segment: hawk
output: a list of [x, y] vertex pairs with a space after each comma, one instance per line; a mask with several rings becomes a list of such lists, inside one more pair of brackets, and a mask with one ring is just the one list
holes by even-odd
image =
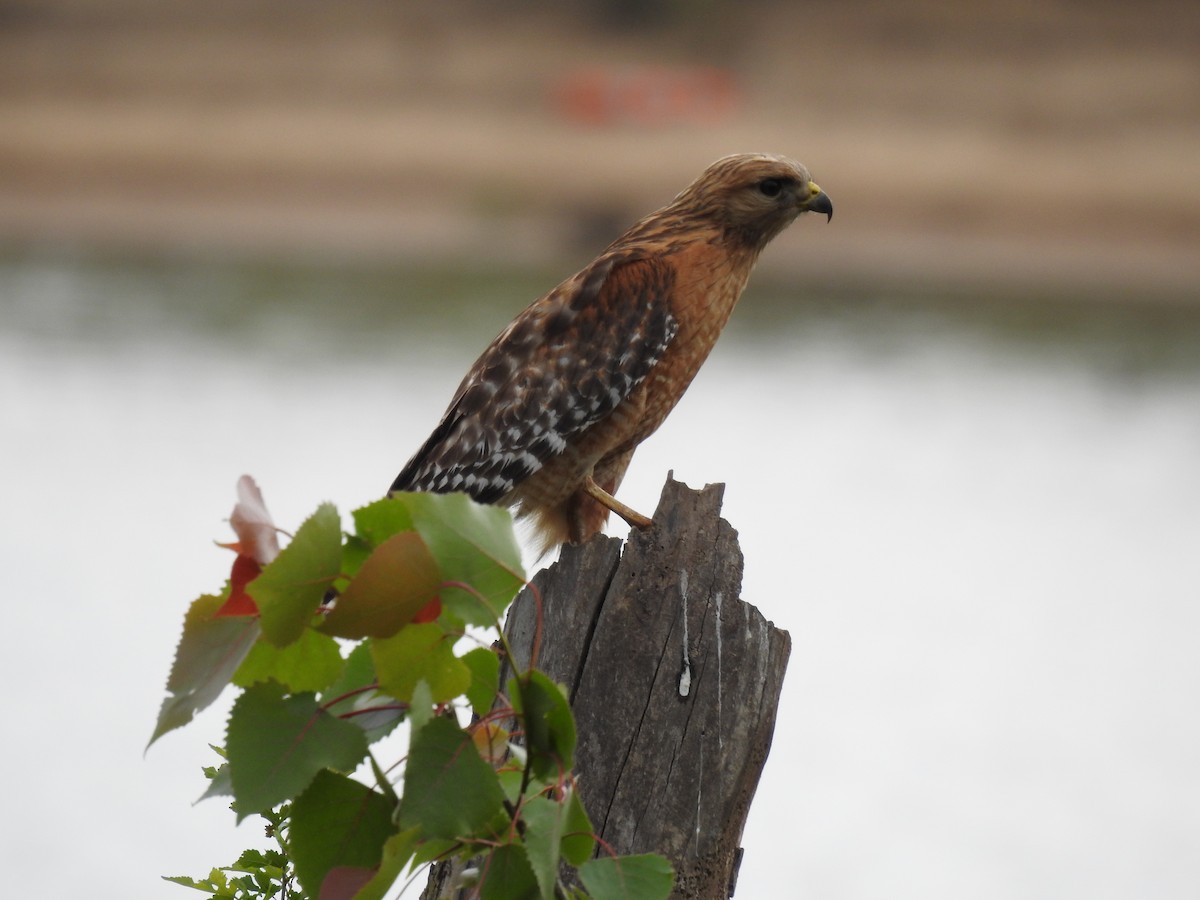
[[515, 506], [518, 517], [532, 517], [543, 552], [563, 542], [581, 542], [601, 530], [611, 511], [639, 529], [653, 523], [614, 497], [637, 446], [657, 429], [684, 393], [721, 333], [764, 246], [802, 213], [812, 211], [832, 217], [832, 203], [800, 163], [781, 156], [740, 153], [717, 160], [668, 205], [638, 221], [587, 266], [530, 305], [488, 346], [461, 382], [438, 426], [392, 483], [391, 491], [465, 492], [479, 502]]

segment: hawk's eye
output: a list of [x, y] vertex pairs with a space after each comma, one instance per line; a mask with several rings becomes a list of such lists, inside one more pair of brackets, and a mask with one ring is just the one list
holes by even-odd
[[769, 198], [774, 198], [778, 196], [782, 189], [782, 181], [777, 178], [766, 178], [759, 182], [758, 187], [759, 191], [765, 196]]

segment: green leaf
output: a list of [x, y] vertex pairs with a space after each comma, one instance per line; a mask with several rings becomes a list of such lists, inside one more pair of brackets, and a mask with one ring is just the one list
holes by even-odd
[[543, 795], [528, 797], [521, 807], [521, 817], [525, 824], [524, 846], [528, 862], [537, 880], [542, 900], [554, 900], [554, 891], [559, 865], [560, 847], [566, 815], [565, 805], [554, 801]]
[[502, 807], [504, 798], [495, 772], [479, 755], [470, 737], [452, 720], [438, 716], [413, 733], [405, 774], [399, 817], [399, 825], [405, 829], [420, 825], [424, 837], [449, 839], [468, 838], [490, 821]]
[[338, 576], [341, 562], [341, 542], [340, 519], [334, 505], [323, 504], [300, 526], [292, 540], [246, 589], [259, 608], [263, 634], [266, 639], [277, 646], [284, 647], [298, 639], [309, 625], [326, 592]]
[[223, 605], [224, 597], [205, 594], [194, 601], [185, 615], [183, 633], [177, 647], [174, 662], [166, 685], [168, 696], [161, 706], [156, 726], [147, 747], [164, 734], [189, 723], [196, 713], [210, 705], [222, 692], [260, 634], [258, 619], [251, 617], [226, 617], [214, 619], [213, 614]]
[[191, 878], [187, 876], [163, 876], [162, 880], [199, 890], [204, 891], [215, 897], [228, 896], [233, 896], [232, 892], [226, 890], [228, 883], [227, 875], [218, 868], [212, 868], [208, 878], [200, 880]]
[[453, 640], [438, 623], [411, 624], [392, 637], [370, 640], [371, 652], [381, 689], [401, 701], [411, 701], [416, 683], [423, 680], [428, 683], [434, 704], [446, 702], [466, 692], [471, 683], [471, 673], [467, 666], [453, 654]]
[[511, 768], [505, 767], [497, 772], [498, 779], [505, 796], [509, 803], [516, 805], [520, 800], [522, 791], [525, 781], [523, 768]]
[[371, 685], [375, 683], [375, 671], [367, 643], [357, 643], [345, 659], [345, 663], [337, 680], [327, 687], [321, 695], [322, 704], [327, 704], [330, 700]]
[[216, 771], [210, 780], [209, 786], [196, 802], [219, 796], [233, 796], [232, 782], [228, 763], [223, 763]]
[[392, 821], [392, 806], [383, 795], [346, 776], [327, 770], [317, 772], [310, 784], [292, 805], [288, 842], [298, 878], [311, 896], [325, 895], [323, 884], [332, 869], [343, 868], [374, 870], [381, 861], [385, 842], [396, 831]]
[[382, 900], [413, 857], [417, 837], [421, 829], [411, 828], [388, 837], [383, 847], [382, 858], [377, 871], [371, 881], [361, 888], [353, 900]]
[[444, 606], [466, 623], [487, 626], [496, 625], [507, 606], [524, 583], [520, 552], [513, 530], [511, 515], [503, 508], [475, 503], [466, 494], [399, 493], [391, 501], [407, 510], [415, 530], [420, 534], [441, 571], [443, 582], [457, 582], [470, 586], [471, 590], [444, 586], [440, 595]]
[[425, 680], [419, 680], [413, 690], [410, 703], [409, 718], [414, 733], [424, 727], [433, 716], [434, 712], [434, 703], [429, 685]]
[[369, 742], [373, 743], [390, 733], [406, 717], [403, 709], [386, 708], [396, 706], [396, 700], [371, 687], [377, 682], [369, 645], [361, 643], [354, 648], [346, 659], [341, 677], [320, 696], [320, 704], [331, 714], [351, 723], [365, 732]]
[[349, 772], [366, 756], [368, 740], [359, 728], [335, 718], [318, 706], [312, 693], [286, 697], [283, 686], [270, 682], [249, 687], [235, 703], [230, 716], [225, 746], [228, 756], [238, 821], [253, 813], [261, 812], [296, 796], [308, 786], [318, 772], [325, 768]]
[[342, 549], [341, 576], [335, 584], [339, 590], [343, 587], [347, 579], [353, 578], [361, 566], [374, 550], [374, 546], [362, 538], [356, 535], [345, 535]]
[[396, 534], [383, 541], [360, 567], [356, 575], [338, 598], [336, 604], [321, 626], [323, 631], [344, 638], [389, 637], [411, 622], [414, 616], [437, 596], [442, 577], [438, 567], [419, 534], [410, 531]]
[[523, 847], [517, 844], [508, 844], [495, 849], [482, 862], [480, 875], [481, 879], [479, 894], [480, 900], [525, 900], [547, 895], [539, 893], [538, 884]]
[[602, 857], [585, 862], [578, 869], [580, 878], [593, 900], [667, 900], [674, 886], [674, 870], [666, 859], [656, 854], [642, 854], [615, 858]]
[[526, 734], [525, 745], [534, 774], [541, 779], [556, 779], [559, 773], [573, 768], [576, 743], [576, 729], [570, 706], [563, 690], [544, 674], [536, 670], [532, 670], [509, 684], [515, 684], [517, 689], [511, 692], [516, 711], [522, 717]]
[[466, 694], [476, 715], [482, 718], [490, 712], [498, 694], [500, 661], [498, 655], [493, 649], [478, 647], [466, 653], [460, 659], [471, 672], [471, 682]]
[[[455, 850], [461, 846], [458, 841], [447, 839], [430, 839], [419, 842], [414, 850], [412, 864], [414, 868], [455, 855]], [[419, 828], [414, 830], [419, 832]]]
[[275, 897], [280, 895], [290, 877], [286, 870], [289, 864], [288, 859], [283, 853], [277, 850], [260, 851], [251, 849], [244, 851], [233, 865], [223, 868], [222, 872], [240, 875], [229, 880], [225, 889], [216, 895], [248, 899], [252, 897]]
[[298, 640], [281, 649], [265, 641], [258, 641], [233, 676], [233, 683], [243, 688], [259, 682], [273, 680], [285, 685], [291, 692], [319, 691], [325, 689], [339, 677], [345, 664], [336, 640], [311, 629], [305, 629]]
[[571, 789], [566, 800], [566, 814], [563, 826], [563, 835], [561, 841], [561, 855], [572, 865], [578, 867], [592, 855], [595, 845], [594, 830], [577, 790]]
[[356, 534], [372, 548], [376, 547], [392, 536], [402, 532], [412, 532], [414, 528], [412, 517], [409, 512], [407, 506], [390, 498], [384, 498], [352, 512]]

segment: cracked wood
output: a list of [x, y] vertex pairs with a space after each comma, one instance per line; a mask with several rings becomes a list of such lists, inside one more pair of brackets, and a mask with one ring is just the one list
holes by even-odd
[[[740, 600], [742, 558], [735, 530], [719, 516], [724, 486], [713, 485], [696, 492], [668, 478], [651, 529], [632, 533], [628, 542], [599, 536], [582, 545], [564, 547], [559, 560], [534, 578], [533, 585], [542, 598], [540, 631], [535, 593], [527, 588], [511, 608], [505, 628], [520, 667], [525, 668], [537, 642], [536, 666], [569, 689], [579, 737], [575, 770], [582, 797], [598, 835], [620, 854], [658, 852], [670, 859], [677, 873], [674, 897], [722, 900], [732, 895], [740, 853], [740, 838], [770, 745], [790, 643], [789, 635], [766, 620], [756, 608]], [[424, 897], [436, 897], [449, 873], [435, 874]]]

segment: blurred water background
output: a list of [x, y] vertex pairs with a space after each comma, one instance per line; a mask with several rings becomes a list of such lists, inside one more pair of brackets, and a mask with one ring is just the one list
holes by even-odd
[[214, 800], [192, 808], [223, 725], [221, 705], [143, 756], [187, 602], [226, 577], [225, 524], [240, 473], [256, 475], [277, 521], [292, 527], [324, 499], [345, 511], [376, 498], [432, 427], [467, 365], [519, 308], [587, 261], [633, 218], [665, 202], [716, 155], [755, 148], [801, 157], [836, 203], [834, 222], [801, 221], [772, 246], [720, 345], [675, 414], [637, 454], [621, 499], [649, 511], [668, 469], [693, 486], [720, 481], [747, 560], [744, 595], [794, 638], [772, 756], [747, 828], [739, 898], [1191, 898], [1200, 893], [1200, 552], [1200, 55], [1200, 16], [1186, 3], [1005, 5], [712, 3], [691, 11], [669, 4], [287, 4], [265, 0], [181, 8], [130, 0], [0, 4], [0, 444], [3, 448], [1, 558], [14, 580], [3, 674], [14, 702], [2, 754], [10, 813], [0, 845], [11, 896], [179, 897], [185, 890], [157, 879], [224, 864], [261, 837]]

